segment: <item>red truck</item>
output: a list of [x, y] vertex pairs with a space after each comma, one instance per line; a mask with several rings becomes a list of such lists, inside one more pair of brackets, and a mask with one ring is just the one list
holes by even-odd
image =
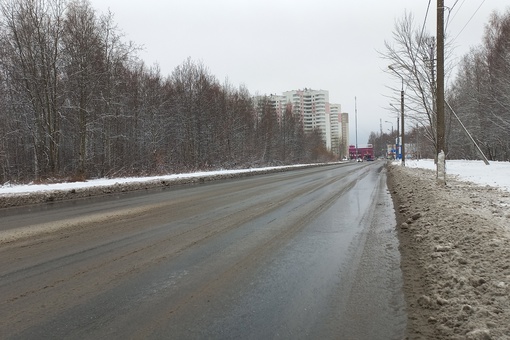
[[372, 144], [369, 144], [361, 147], [359, 146], [358, 145], [357, 149], [355, 145], [350, 145], [349, 148], [349, 152], [350, 158], [351, 160], [364, 161], [370, 161], [374, 160], [374, 149]]

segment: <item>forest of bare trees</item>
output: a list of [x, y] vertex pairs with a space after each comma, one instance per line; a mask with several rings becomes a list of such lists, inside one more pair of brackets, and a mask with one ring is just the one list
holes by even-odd
[[[446, 58], [445, 73], [449, 75], [455, 72], [454, 80], [447, 83], [446, 97], [446, 153], [448, 159], [481, 159], [481, 156], [461, 124], [465, 126], [486, 157], [491, 160], [510, 161], [510, 10], [503, 14], [493, 13], [486, 27], [483, 41], [479, 47], [474, 48], [456, 64], [453, 57], [455, 42], [446, 34], [446, 43], [445, 54]], [[406, 143], [417, 144], [421, 157], [433, 157], [436, 146], [436, 130], [435, 65], [436, 43], [435, 38], [427, 34], [420, 25], [416, 24], [412, 15], [407, 13], [394, 25], [393, 40], [385, 42], [386, 50], [380, 54], [402, 77], [405, 89]], [[388, 134], [373, 132], [370, 137], [370, 142], [382, 148], [386, 141], [396, 139]], [[395, 95], [390, 101], [397, 104], [400, 87], [391, 87]], [[396, 78], [399, 86], [401, 78], [389, 69], [388, 74]], [[457, 114], [458, 119], [449, 107]]]
[[317, 133], [304, 134], [300, 119], [289, 110], [280, 118], [267, 100], [261, 100], [256, 108], [248, 89], [218, 82], [205, 66], [190, 59], [186, 60], [169, 75], [163, 76], [157, 66], [148, 66], [138, 59], [136, 45], [123, 41], [122, 34], [113, 21], [113, 14], [98, 14], [86, 0], [3, 0], [0, 6], [0, 183], [89, 178], [170, 173], [203, 169], [324, 161], [331, 158]]
[[[483, 41], [478, 47], [472, 49], [459, 63], [457, 75], [448, 94], [448, 100], [455, 111], [471, 133], [488, 159], [493, 160], [510, 161], [510, 9], [503, 14], [493, 13], [486, 25]], [[473, 145], [461, 130], [457, 121], [452, 119], [452, 130], [449, 136], [449, 143], [451, 156], [457, 158], [475, 158], [479, 157]]]

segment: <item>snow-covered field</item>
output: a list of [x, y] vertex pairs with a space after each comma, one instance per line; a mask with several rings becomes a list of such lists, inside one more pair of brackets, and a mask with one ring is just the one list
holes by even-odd
[[[490, 162], [490, 165], [485, 165], [484, 161], [446, 160], [446, 171], [448, 175], [455, 175], [459, 180], [472, 182], [476, 184], [493, 186], [510, 191], [510, 162]], [[425, 159], [423, 160], [406, 160], [406, 166], [410, 168], [420, 168], [434, 170], [436, 169], [433, 159]]]

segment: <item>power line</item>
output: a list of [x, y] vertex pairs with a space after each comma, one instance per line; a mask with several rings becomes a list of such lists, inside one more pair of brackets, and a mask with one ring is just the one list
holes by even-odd
[[485, 2], [487, 0], [483, 0], [481, 4], [480, 4], [476, 10], [467, 22], [463, 27], [461, 30], [453, 40], [454, 42], [457, 39], [464, 30], [474, 17]]
[[[452, 7], [444, 7], [448, 9], [448, 16], [446, 20], [445, 27], [445, 31], [447, 31], [448, 24], [449, 24], [453, 21], [455, 17], [458, 12], [458, 10], [452, 19], [450, 21], [450, 17], [453, 12], [455, 7], [459, 1], [460, 0], [456, 0]], [[461, 3], [461, 8], [464, 1], [466, 0], [464, 0], [462, 4]]]
[[429, 0], [427, 9], [423, 24], [419, 40], [418, 45], [418, 49], [421, 45], [421, 42], [423, 37], [424, 29], [426, 24], [429, 11], [431, 2], [431, 0]]
[[[457, 15], [460, 11], [460, 10], [464, 4], [466, 0], [463, 0], [459, 7], [458, 8], [458, 9], [454, 15], [451, 20], [452, 23], [453, 21], [453, 19], [454, 21]], [[453, 9], [456, 5], [459, 0], [457, 0], [453, 6], [452, 7], [452, 12], [453, 10]]]
[[451, 8], [450, 10], [453, 11], [453, 10], [458, 2], [460, 0], [456, 0], [454, 4]]

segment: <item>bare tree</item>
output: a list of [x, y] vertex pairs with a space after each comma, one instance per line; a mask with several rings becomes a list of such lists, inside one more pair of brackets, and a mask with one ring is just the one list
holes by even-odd
[[[425, 132], [425, 138], [436, 148], [436, 114], [435, 91], [435, 66], [436, 42], [434, 37], [429, 35], [414, 24], [414, 16], [407, 12], [402, 19], [396, 21], [393, 33], [393, 42], [385, 41], [385, 51], [381, 53], [382, 58], [386, 59], [393, 70], [386, 70], [399, 81], [395, 83], [399, 85], [390, 87], [396, 94], [400, 94], [400, 85], [403, 80], [405, 93], [405, 116], [406, 124], [422, 127]], [[448, 65], [445, 74], [449, 74], [452, 65]], [[391, 100], [400, 102], [400, 98], [396, 96]]]
[[276, 146], [277, 146], [278, 126], [277, 116], [275, 108], [272, 105], [267, 97], [264, 97], [264, 99], [260, 101], [258, 110], [260, 114], [259, 122], [257, 128], [257, 133], [260, 151], [260, 159], [267, 164], [273, 163], [277, 157]]
[[[510, 95], [510, 11], [503, 15], [493, 13], [486, 27], [483, 44], [473, 49], [462, 59], [457, 76], [453, 84], [449, 98], [462, 120], [468, 127], [488, 158], [494, 160], [508, 160], [510, 156]], [[476, 152], [464, 138], [458, 137], [454, 140], [460, 156], [473, 158], [477, 157]], [[454, 129], [458, 131], [460, 127], [454, 125]], [[457, 136], [462, 134], [457, 132]]]
[[62, 82], [63, 69], [61, 54], [61, 47], [64, 23], [64, 2], [60, 0], [10, 0], [1, 3], [3, 35], [6, 60], [4, 64], [8, 69], [12, 83], [30, 106], [32, 117], [27, 119], [32, 135], [32, 143], [34, 151], [34, 171], [36, 177], [57, 174], [60, 165], [59, 150], [61, 134], [60, 126], [62, 105], [64, 100]]
[[95, 13], [88, 2], [83, 0], [75, 0], [69, 4], [65, 17], [64, 43], [66, 82], [66, 100], [65, 107], [69, 124], [66, 137], [71, 146], [68, 157], [73, 158], [77, 155], [78, 163], [76, 167], [77, 174], [80, 178], [86, 176], [86, 167], [91, 145], [90, 140], [91, 120], [94, 108], [94, 103], [98, 97], [101, 81], [104, 76], [104, 64], [99, 26]]

